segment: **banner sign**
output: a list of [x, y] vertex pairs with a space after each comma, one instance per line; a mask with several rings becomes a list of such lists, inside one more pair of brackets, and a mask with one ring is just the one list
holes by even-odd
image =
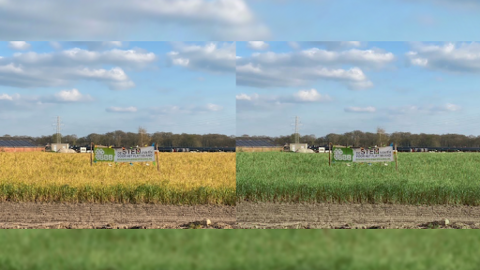
[[155, 151], [153, 146], [148, 147], [144, 147], [128, 149], [124, 148], [94, 148], [94, 162], [138, 162], [155, 161]]
[[333, 157], [332, 161], [335, 162], [353, 162], [353, 150], [350, 148], [345, 148], [332, 146], [334, 147], [332, 149]]
[[333, 161], [336, 162], [394, 162], [394, 151], [392, 145], [387, 147], [367, 148], [347, 148], [333, 147]]

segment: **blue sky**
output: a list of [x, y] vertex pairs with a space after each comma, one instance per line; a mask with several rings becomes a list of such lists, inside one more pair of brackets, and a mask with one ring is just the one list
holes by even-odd
[[480, 136], [480, 110], [478, 104], [480, 97], [480, 43], [470, 42], [268, 42], [237, 42], [237, 86], [236, 90], [237, 134], [279, 136], [293, 133], [295, 115], [301, 118], [300, 134], [322, 136], [331, 133], [341, 133], [357, 130], [375, 132], [378, 126], [390, 133], [397, 131], [417, 133], [455, 133]]
[[64, 124], [62, 133], [83, 136], [93, 133], [103, 133], [116, 130], [136, 132], [141, 125], [150, 133], [159, 131], [179, 133], [219, 133], [229, 135], [235, 135], [235, 100], [233, 96], [235, 89], [235, 42], [123, 42], [111, 41], [109, 42], [0, 42], [0, 128], [0, 134], [37, 136], [54, 134], [53, 124], [56, 116], [60, 116]]
[[151, 40], [168, 41], [199, 40], [291, 40], [306, 41], [313, 40], [410, 41], [434, 40], [445, 41], [480, 40], [480, 32], [474, 27], [480, 25], [480, 2], [476, 0], [327, 0], [150, 0], [110, 0], [96, 1], [92, 0], [78, 1], [48, 0], [43, 1], [29, 0], [0, 0], [0, 39], [7, 40]]

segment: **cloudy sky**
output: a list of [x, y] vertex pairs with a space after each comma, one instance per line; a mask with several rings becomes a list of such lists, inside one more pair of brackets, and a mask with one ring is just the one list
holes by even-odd
[[237, 42], [236, 88], [237, 134], [279, 136], [293, 133], [295, 117], [300, 117], [300, 133], [321, 136], [331, 133], [341, 133], [357, 130], [375, 132], [377, 127], [383, 127], [388, 133], [398, 131], [418, 133], [455, 133], [480, 136], [480, 105], [480, 43], [470, 42], [268, 42]]
[[390, 41], [405, 40], [438, 40], [442, 41], [457, 40], [480, 40], [480, 32], [471, 27], [480, 24], [480, 2], [476, 0], [368, 0], [361, 1], [345, 0], [176, 0], [108, 0], [96, 1], [92, 0], [76, 1], [52, 0], [0, 0], [0, 39], [5, 40], [165, 40], [171, 41], [194, 40], [359, 40], [367, 41], [374, 40]]
[[[116, 130], [136, 132], [139, 126], [145, 127], [150, 134], [157, 131], [180, 133], [217, 133], [235, 135], [235, 42], [29, 42], [19, 41], [17, 42], [0, 42], [0, 134], [37, 136], [54, 134], [53, 124], [56, 116], [60, 116], [64, 125], [62, 133], [83, 136], [93, 133], [103, 133]], [[0, 0], [0, 5], [8, 5], [9, 1]]]

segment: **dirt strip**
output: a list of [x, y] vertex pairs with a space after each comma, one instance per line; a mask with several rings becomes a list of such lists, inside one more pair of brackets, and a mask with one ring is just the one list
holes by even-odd
[[237, 204], [237, 228], [357, 228], [480, 228], [480, 206], [446, 206], [442, 205], [432, 206], [399, 205], [391, 204], [295, 204], [261, 203], [242, 202]]
[[[110, 228], [114, 229], [121, 228], [231, 228], [235, 227], [236, 213], [235, 206], [224, 206], [206, 205], [184, 206], [146, 204], [88, 204], [58, 203], [21, 203], [1, 202], [0, 207], [0, 228]], [[211, 222], [207, 226], [207, 218]]]

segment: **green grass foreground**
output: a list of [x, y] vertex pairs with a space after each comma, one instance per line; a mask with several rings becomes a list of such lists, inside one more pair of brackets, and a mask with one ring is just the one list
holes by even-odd
[[308, 230], [302, 231], [288, 230], [121, 230], [5, 230], [0, 232], [0, 264], [2, 270], [38, 270], [77, 269], [99, 270], [116, 269], [185, 269], [208, 270], [225, 269], [273, 269], [277, 270], [302, 269], [340, 269], [344, 270], [355, 269], [403, 270], [408, 269], [477, 269], [480, 264], [478, 253], [480, 246], [480, 231], [453, 231], [436, 230], [426, 231], [392, 230], [382, 231]]
[[167, 185], [155, 184], [127, 185], [120, 184], [101, 187], [96, 187], [87, 185], [79, 187], [74, 187], [67, 185], [57, 185], [53, 184], [40, 186], [20, 183], [16, 184], [8, 184], [0, 183], [0, 201], [21, 202], [51, 202], [74, 203], [154, 203], [159, 204], [182, 205], [212, 204], [221, 205], [235, 205], [236, 199], [236, 192], [234, 188], [220, 188], [204, 187], [194, 188], [190, 190], [182, 190], [173, 188]]
[[395, 171], [395, 163], [388, 163], [388, 167], [381, 163], [374, 163], [370, 165], [363, 163], [351, 163], [349, 167], [344, 163], [338, 163], [328, 166], [328, 154], [273, 153], [237, 153], [237, 201], [300, 202], [356, 203], [384, 203], [434, 205], [467, 205], [476, 206], [480, 205], [480, 153], [399, 153], [399, 170]]

